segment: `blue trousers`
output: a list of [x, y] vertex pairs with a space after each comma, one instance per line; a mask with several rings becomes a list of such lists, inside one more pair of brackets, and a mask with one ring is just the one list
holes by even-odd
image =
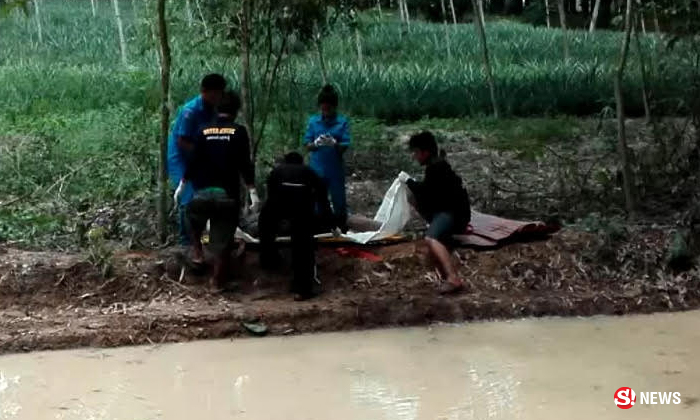
[[335, 174], [329, 177], [324, 176], [323, 180], [329, 192], [334, 215], [343, 228], [346, 225], [348, 214], [346, 195], [345, 177], [344, 174]]

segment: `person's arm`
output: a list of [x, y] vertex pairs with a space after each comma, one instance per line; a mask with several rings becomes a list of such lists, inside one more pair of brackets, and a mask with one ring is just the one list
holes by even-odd
[[197, 127], [196, 116], [194, 111], [185, 108], [178, 116], [178, 121], [175, 127], [175, 135], [178, 147], [183, 150], [188, 152], [192, 151], [198, 134], [196, 131]]
[[240, 140], [236, 143], [239, 145], [239, 149], [236, 154], [238, 161], [238, 165], [242, 177], [246, 185], [250, 189], [255, 188], [255, 176], [254, 165], [252, 161], [250, 141], [246, 128], [241, 126], [237, 129], [240, 130]]
[[307, 123], [307, 127], [303, 138], [302, 143], [306, 150], [311, 151], [309, 152], [315, 151], [319, 148], [314, 145], [315, 138], [314, 135], [313, 120], [311, 117]]
[[417, 181], [413, 179], [410, 179], [405, 183], [413, 195], [416, 209], [425, 219], [428, 214], [427, 208], [428, 208], [431, 198], [431, 193], [430, 188], [432, 188], [431, 175], [430, 170], [426, 169], [425, 175], [423, 181]]
[[272, 201], [278, 197], [278, 186], [280, 185], [279, 178], [278, 168], [274, 168], [270, 173], [266, 182], [267, 188], [267, 194], [266, 198], [267, 202]]
[[[255, 184], [255, 174], [254, 165], [252, 161], [250, 146], [250, 140], [246, 128], [241, 126], [237, 128], [238, 135], [240, 138], [236, 140], [237, 149], [236, 154], [237, 163], [236, 166], [246, 185], [250, 201], [250, 210], [255, 212], [259, 209], [260, 201]], [[234, 178], [238, 179], [238, 173], [236, 173]]]
[[338, 149], [342, 156], [345, 152], [350, 146], [351, 142], [350, 128], [350, 124], [347, 119], [343, 119], [340, 129], [340, 138], [336, 139]]

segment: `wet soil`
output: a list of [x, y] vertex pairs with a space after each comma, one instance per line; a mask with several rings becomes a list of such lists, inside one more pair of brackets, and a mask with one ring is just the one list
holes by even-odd
[[[459, 259], [461, 273], [470, 289], [460, 295], [444, 297], [435, 292], [440, 280], [426, 259], [420, 241], [363, 249], [382, 258], [380, 262], [339, 254], [335, 248], [321, 248], [318, 253], [319, 273], [325, 293], [307, 302], [295, 302], [288, 292], [289, 269], [270, 273], [259, 270], [255, 250], [248, 250], [236, 260], [235, 280], [239, 287], [235, 292], [209, 292], [206, 275], [182, 274], [174, 250], [119, 253], [111, 257], [109, 277], [102, 276], [103, 270], [87, 262], [86, 255], [0, 249], [0, 353], [93, 346], [150, 344], [247, 335], [242, 322], [256, 321], [265, 324], [273, 335], [447, 322], [552, 315], [565, 316], [683, 310], [700, 307], [700, 273], [696, 270], [676, 274], [663, 268], [668, 238], [665, 230], [646, 229], [632, 234], [625, 243], [616, 244], [613, 249], [603, 250], [596, 236], [567, 229], [544, 241], [511, 244], [495, 250], [456, 249], [454, 257]], [[608, 263], [602, 263], [601, 253], [608, 256]]]

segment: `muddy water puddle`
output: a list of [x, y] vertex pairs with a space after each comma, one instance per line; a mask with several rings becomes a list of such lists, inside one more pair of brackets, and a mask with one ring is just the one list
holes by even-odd
[[[150, 347], [43, 352], [0, 357], [0, 419], [118, 420], [153, 419], [305, 419], [334, 420], [357, 419], [398, 420], [435, 419], [696, 419], [700, 418], [700, 311], [680, 313], [608, 318], [567, 319], [553, 318], [317, 335], [212, 341]], [[628, 411], [617, 408], [612, 400], [616, 389], [625, 386], [639, 392], [680, 392], [681, 404], [645, 405], [638, 403]]]

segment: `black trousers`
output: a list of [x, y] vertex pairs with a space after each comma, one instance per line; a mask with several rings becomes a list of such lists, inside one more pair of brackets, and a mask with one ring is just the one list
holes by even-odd
[[292, 261], [293, 277], [291, 287], [292, 292], [304, 295], [311, 294], [316, 273], [315, 258], [314, 217], [313, 202], [305, 202], [297, 196], [296, 202], [287, 202], [278, 204], [269, 201], [263, 206], [259, 219], [260, 247], [260, 255], [261, 263], [265, 264], [279, 259], [277, 247], [275, 240], [279, 233], [291, 233]]

